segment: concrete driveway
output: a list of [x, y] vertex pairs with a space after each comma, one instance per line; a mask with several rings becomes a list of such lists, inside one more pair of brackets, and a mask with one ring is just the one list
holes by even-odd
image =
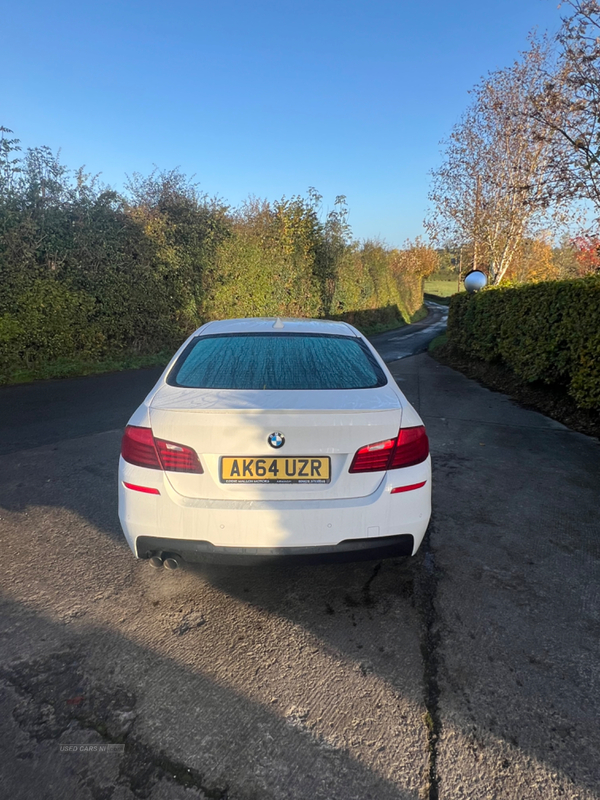
[[[434, 463], [434, 515], [427, 541], [416, 559], [314, 567], [247, 569], [216, 567], [171, 574], [135, 561], [124, 544], [116, 515], [116, 464], [123, 421], [98, 406], [77, 415], [76, 384], [82, 396], [99, 397], [108, 384], [116, 407], [120, 384], [134, 407], [155, 378], [150, 371], [61, 382], [64, 406], [52, 404], [54, 419], [46, 424], [43, 387], [15, 387], [0, 391], [4, 446], [0, 461], [0, 526], [3, 548], [0, 672], [0, 795], [12, 798], [225, 798], [229, 800], [481, 798], [600, 799], [600, 525], [599, 521], [600, 449], [597, 442], [482, 388], [424, 354], [392, 362], [392, 372], [427, 424]], [[5, 415], [18, 401], [21, 432]]]

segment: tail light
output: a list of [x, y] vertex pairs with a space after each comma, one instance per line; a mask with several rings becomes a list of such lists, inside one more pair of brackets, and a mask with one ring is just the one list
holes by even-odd
[[183, 472], [202, 473], [203, 470], [196, 453], [192, 448], [182, 445], [158, 439], [154, 439], [160, 461], [164, 470], [169, 471]]
[[124, 460], [134, 465], [155, 469], [162, 469], [155, 446], [151, 429], [141, 427], [127, 426], [122, 440], [121, 449], [121, 454]]
[[429, 454], [429, 442], [424, 425], [416, 427], [400, 429], [395, 450], [391, 459], [389, 469], [393, 469], [411, 466], [418, 464], [426, 460]]
[[137, 466], [168, 471], [202, 473], [203, 470], [195, 450], [187, 446], [155, 438], [150, 428], [131, 426], [127, 426], [122, 440], [121, 453], [124, 460]]
[[416, 465], [426, 460], [429, 454], [429, 442], [424, 426], [400, 429], [398, 438], [383, 441], [368, 445], [359, 449], [355, 455], [349, 470], [352, 473], [383, 471]]

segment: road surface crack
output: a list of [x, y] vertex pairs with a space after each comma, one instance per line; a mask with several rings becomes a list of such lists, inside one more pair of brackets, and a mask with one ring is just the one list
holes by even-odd
[[363, 600], [365, 606], [370, 607], [375, 604], [375, 600], [371, 594], [371, 585], [379, 573], [382, 566], [382, 562], [378, 562], [375, 566], [371, 575], [362, 588]]
[[435, 555], [432, 549], [430, 539], [435, 526], [432, 519], [422, 544], [420, 562], [417, 566], [417, 577], [416, 582], [417, 606], [421, 615], [422, 623], [421, 649], [424, 673], [424, 701], [426, 710], [424, 719], [427, 730], [429, 760], [428, 777], [427, 800], [438, 800], [439, 792], [439, 779], [437, 766], [438, 756], [438, 744], [442, 726], [439, 708], [439, 678], [440, 658], [439, 653], [440, 633], [436, 610], [436, 599], [439, 574], [435, 561]]

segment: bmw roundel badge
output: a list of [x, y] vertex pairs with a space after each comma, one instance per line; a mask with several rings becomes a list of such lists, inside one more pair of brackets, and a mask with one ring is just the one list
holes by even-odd
[[268, 442], [271, 447], [278, 449], [282, 447], [285, 443], [285, 439], [283, 435], [279, 432], [274, 432], [268, 436]]

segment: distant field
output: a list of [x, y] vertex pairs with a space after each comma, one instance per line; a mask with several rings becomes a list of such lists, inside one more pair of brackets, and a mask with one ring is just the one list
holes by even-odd
[[[431, 294], [441, 297], [448, 297], [457, 292], [458, 280], [455, 278], [450, 281], [446, 280], [425, 280], [424, 285], [424, 293]], [[464, 290], [461, 284], [461, 291], [465, 291]]]

